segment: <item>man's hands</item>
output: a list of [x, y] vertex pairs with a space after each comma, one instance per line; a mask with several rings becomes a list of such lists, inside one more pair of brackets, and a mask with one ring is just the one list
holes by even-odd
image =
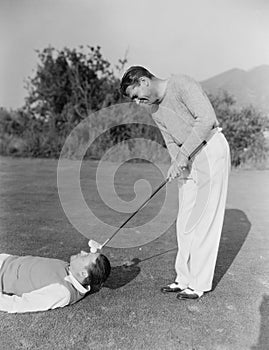
[[188, 158], [180, 152], [179, 152], [176, 158], [172, 163], [168, 171], [167, 176], [169, 178], [169, 182], [170, 181], [178, 177], [188, 176], [189, 171], [188, 166], [188, 162], [189, 164]]

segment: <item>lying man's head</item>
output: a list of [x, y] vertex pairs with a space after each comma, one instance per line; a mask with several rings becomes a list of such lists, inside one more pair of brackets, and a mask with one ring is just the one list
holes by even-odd
[[85, 287], [90, 286], [91, 288], [95, 288], [99, 289], [109, 276], [111, 269], [110, 263], [106, 256], [99, 253], [88, 253], [82, 250], [79, 254], [71, 256], [70, 261], [70, 271], [75, 278]]

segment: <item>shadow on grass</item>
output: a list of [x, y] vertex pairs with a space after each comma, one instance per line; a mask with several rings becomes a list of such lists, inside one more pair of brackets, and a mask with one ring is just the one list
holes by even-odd
[[[231, 265], [242, 246], [250, 230], [251, 224], [243, 211], [236, 209], [226, 209], [225, 214], [224, 223], [220, 243], [219, 249], [213, 282], [213, 290], [214, 290]], [[173, 251], [177, 251], [177, 247], [150, 256], [143, 259], [135, 258], [130, 261], [128, 265], [125, 265], [112, 267], [110, 275], [104, 286], [111, 289], [116, 289], [122, 287], [134, 279], [140, 272], [140, 268], [138, 265], [143, 262], [168, 253]]]
[[213, 290], [214, 290], [231, 265], [236, 256], [240, 250], [251, 228], [251, 224], [244, 212], [238, 209], [227, 209], [225, 212], [224, 223], [220, 242], [216, 265], [214, 277], [213, 282]]
[[143, 259], [135, 258], [134, 258], [127, 264], [126, 264], [119, 266], [112, 267], [110, 276], [109, 277], [107, 281], [105, 282], [104, 287], [106, 287], [112, 289], [116, 289], [122, 287], [127, 284], [135, 278], [139, 274], [141, 269], [137, 265], [140, 263], [165, 254], [170, 252], [173, 251], [177, 250], [177, 248], [173, 248], [173, 249], [168, 250], [151, 256]]
[[264, 294], [263, 297], [260, 307], [261, 321], [260, 328], [260, 332], [257, 345], [251, 347], [251, 350], [268, 350], [269, 348], [269, 295]]
[[117, 289], [124, 286], [125, 285], [132, 281], [140, 272], [140, 267], [138, 267], [134, 262], [132, 265], [128, 266], [125, 265], [112, 267], [110, 275], [106, 282], [105, 281], [104, 287], [111, 289]]

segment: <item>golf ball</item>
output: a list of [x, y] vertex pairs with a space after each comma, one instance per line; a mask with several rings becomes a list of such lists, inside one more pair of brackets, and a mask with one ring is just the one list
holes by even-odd
[[90, 248], [91, 253], [96, 253], [97, 252], [97, 248], [93, 247]]

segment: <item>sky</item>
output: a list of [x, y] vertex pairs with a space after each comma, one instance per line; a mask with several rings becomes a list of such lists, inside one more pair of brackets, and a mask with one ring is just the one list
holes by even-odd
[[199, 81], [204, 80], [233, 68], [248, 70], [263, 64], [269, 64], [269, 0], [125, 0], [0, 0], [0, 106], [13, 109], [21, 107], [27, 94], [25, 87], [25, 78], [34, 75], [38, 62], [36, 49], [42, 49], [50, 45], [58, 49], [65, 47], [78, 49], [79, 45], [101, 46], [102, 55], [114, 65], [127, 51], [128, 66], [135, 64], [143, 65], [160, 78], [166, 78], [172, 73], [182, 73], [190, 75]]

